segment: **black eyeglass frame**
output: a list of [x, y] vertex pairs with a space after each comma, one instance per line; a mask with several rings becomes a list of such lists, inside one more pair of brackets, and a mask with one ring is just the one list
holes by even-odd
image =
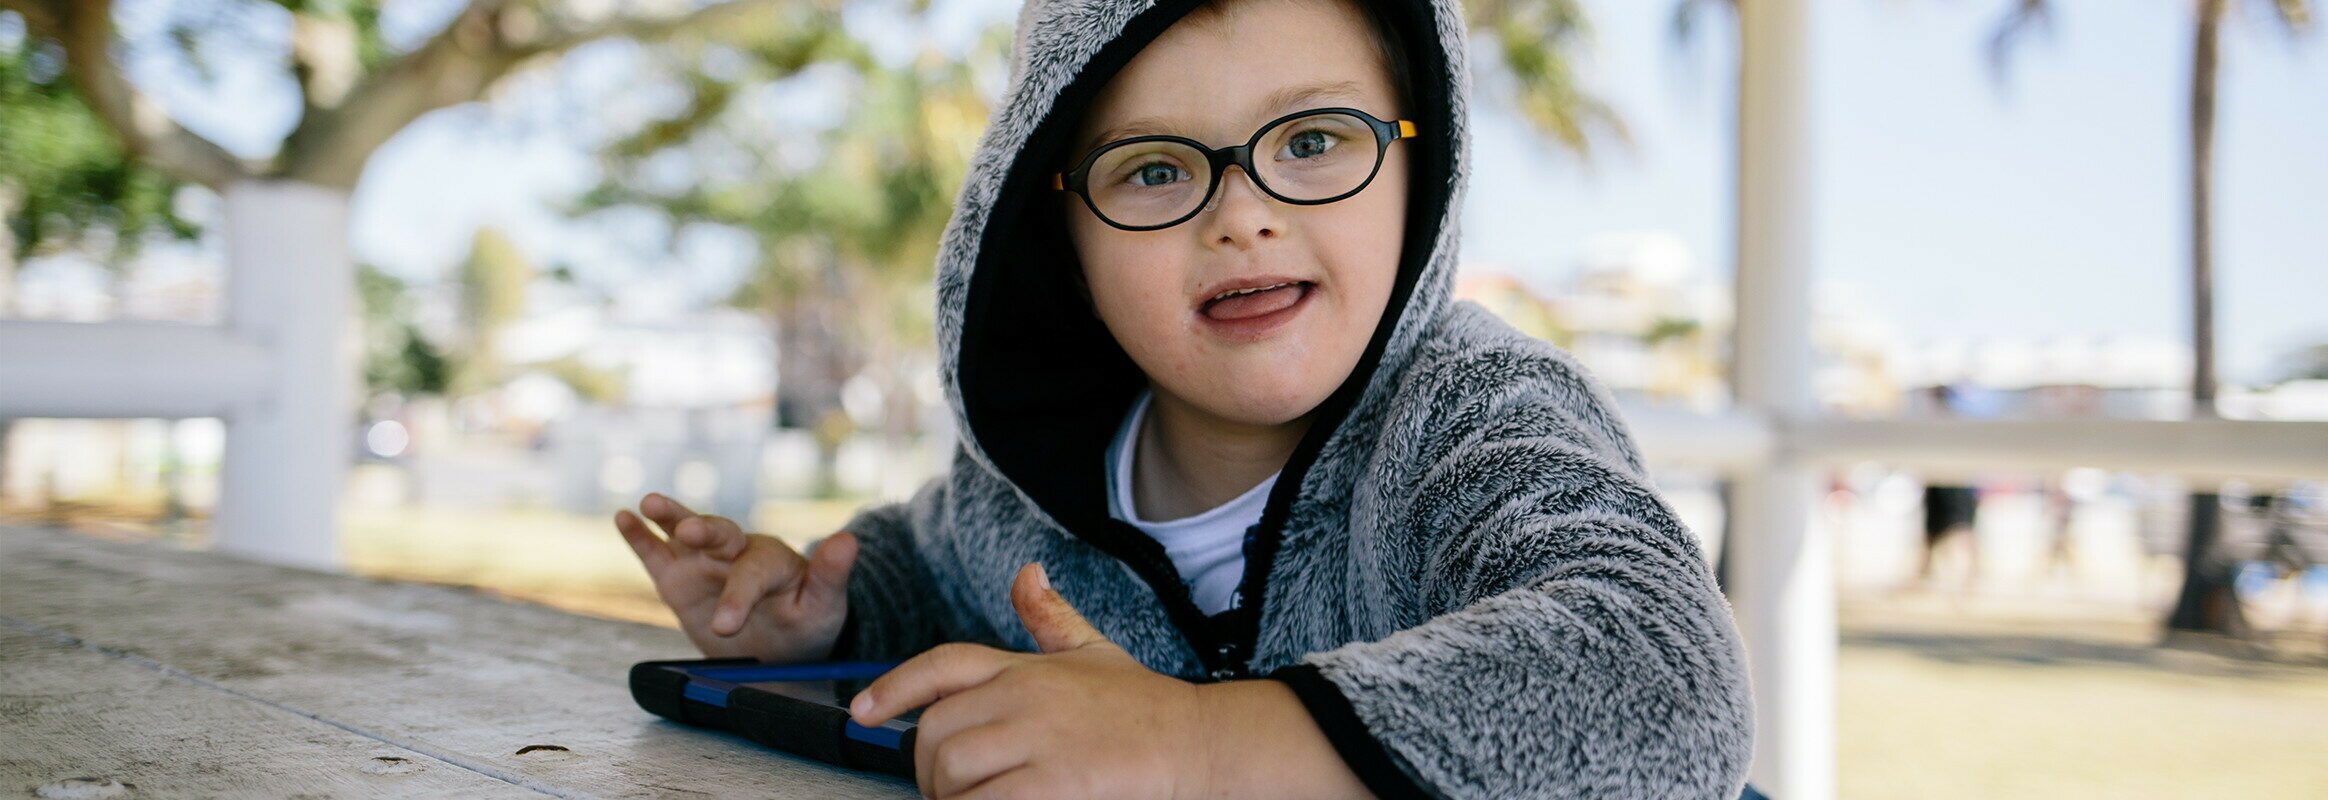
[[[1294, 205], [1321, 205], [1345, 199], [1364, 190], [1378, 174], [1388, 147], [1394, 141], [1417, 137], [1416, 122], [1406, 119], [1386, 121], [1361, 110], [1347, 107], [1323, 107], [1294, 112], [1264, 123], [1243, 145], [1213, 148], [1191, 138], [1166, 134], [1152, 134], [1125, 138], [1096, 147], [1070, 171], [1053, 173], [1052, 189], [1075, 193], [1098, 219], [1115, 228], [1130, 231], [1153, 231], [1181, 224], [1201, 213], [1218, 190], [1227, 167], [1233, 165], [1243, 168], [1252, 183], [1272, 198]], [[1253, 149], [1265, 135], [1278, 126], [1302, 118], [1330, 113], [1350, 114], [1362, 119], [1374, 131], [1377, 144], [1376, 160], [1367, 177], [1351, 190], [1329, 198], [1308, 200], [1290, 198], [1273, 190], [1256, 170], [1252, 160]], [[1087, 189], [1088, 173], [1100, 156], [1118, 147], [1156, 141], [1181, 143], [1205, 155], [1209, 165], [1208, 186], [1202, 199], [1181, 217], [1155, 225], [1135, 226], [1118, 223], [1099, 210]]]

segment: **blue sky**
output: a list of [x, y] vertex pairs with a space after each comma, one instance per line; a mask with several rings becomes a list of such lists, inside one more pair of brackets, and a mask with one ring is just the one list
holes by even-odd
[[[2131, 335], [2183, 340], [2188, 336], [2185, 146], [2190, 4], [2173, 0], [2062, 0], [2053, 33], [2026, 41], [2005, 83], [1991, 81], [1981, 48], [2005, 0], [1824, 0], [1814, 19], [1815, 270], [1820, 281], [1841, 286], [1910, 341], [1974, 336]], [[1534, 136], [1509, 110], [1484, 60], [1475, 82], [1474, 171], [1463, 224], [1466, 260], [1506, 265], [1545, 285], [1576, 269], [1593, 240], [1613, 232], [1659, 231], [1686, 244], [1702, 272], [1722, 281], [1729, 275], [1730, 27], [1720, 16], [1689, 46], [1668, 36], [1669, 0], [1586, 0], [1597, 34], [1583, 73], [1631, 126], [1633, 145], [1604, 147], [1588, 164]], [[577, 51], [555, 73], [524, 76], [496, 104], [449, 109], [419, 121], [374, 157], [355, 200], [356, 255], [417, 279], [440, 277], [483, 223], [502, 226], [547, 262], [567, 261], [630, 285], [625, 302], [667, 310], [705, 301], [740, 271], [748, 255], [734, 238], [694, 236], [674, 259], [629, 244], [657, 231], [618, 219], [562, 223], [550, 203], [587, 185], [594, 169], [581, 143], [598, 115], [640, 115], [650, 108], [593, 106], [591, 100], [628, 81], [635, 48], [614, 42]], [[2321, 30], [2290, 41], [2250, 2], [2226, 33], [2218, 141], [2218, 339], [2225, 377], [2255, 380], [2283, 352], [2328, 338], [2328, 47]], [[297, 105], [286, 80], [264, 63], [228, 65], [211, 103], [159, 58], [131, 55], [134, 75], [157, 86], [185, 123], [247, 153], [263, 153], [288, 127]], [[939, 0], [951, 13], [943, 35], [956, 40], [980, 18], [1009, 19], [1014, 0]], [[422, 32], [453, 0], [392, 4], [391, 26]], [[262, 11], [243, 41], [261, 51], [281, 46]], [[808, 90], [786, 102], [831, 109], [835, 93]], [[123, 11], [134, 38], [140, 3]]]
[[[2168, 0], [2067, 0], [2051, 35], [2025, 40], [2004, 84], [1992, 83], [1981, 47], [2005, 3], [1973, 0], [1829, 0], [1814, 19], [1815, 241], [1818, 280], [1846, 284], [1910, 340], [1969, 336], [2134, 335], [2188, 339], [2186, 161], [2190, 4]], [[1632, 126], [1637, 146], [1587, 165], [1529, 141], [1517, 122], [1481, 96], [1479, 162], [1515, 159], [1515, 167], [1476, 172], [1467, 220], [1467, 254], [1554, 274], [1574, 268], [1581, 244], [1603, 230], [1667, 230], [1687, 241], [1705, 271], [1729, 273], [1731, 46], [1713, 36], [1685, 49], [1666, 36], [1667, 2], [1587, 2], [1599, 36], [1588, 74]], [[2328, 338], [2328, 37], [2316, 30], [2292, 42], [2261, 14], [2248, 13], [2227, 27], [2217, 139], [2217, 336], [2225, 376], [2256, 377], [2278, 354]]]

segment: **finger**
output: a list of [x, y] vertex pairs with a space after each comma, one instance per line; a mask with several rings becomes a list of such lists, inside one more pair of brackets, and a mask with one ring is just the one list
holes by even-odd
[[1016, 800], [1060, 796], [1060, 789], [1050, 776], [1030, 766], [1022, 766], [993, 777], [954, 797], [963, 800]]
[[661, 538], [648, 529], [644, 521], [626, 509], [616, 511], [615, 524], [619, 532], [642, 563], [652, 572], [660, 571], [673, 555], [669, 547]]
[[722, 636], [732, 636], [742, 628], [751, 608], [763, 598], [797, 580], [802, 566], [799, 556], [771, 538], [754, 539], [743, 555], [733, 561], [711, 622], [712, 632]]
[[696, 514], [674, 500], [659, 493], [649, 493], [640, 501], [640, 511], [649, 519], [655, 522], [666, 536], [671, 536], [681, 521]]
[[949, 643], [939, 645], [911, 658], [882, 675], [853, 699], [850, 706], [851, 714], [861, 726], [874, 727], [905, 711], [926, 705], [985, 683], [1020, 658], [1030, 657], [972, 643]]
[[672, 539], [686, 546], [700, 550], [720, 560], [732, 560], [744, 550], [746, 542], [744, 531], [733, 521], [717, 515], [697, 515], [683, 519], [673, 531]]
[[[1025, 764], [1030, 760], [1024, 736], [1002, 723], [989, 723], [960, 731], [935, 742], [923, 737], [917, 741], [917, 776], [926, 795], [940, 798], [953, 797], [995, 776]], [[924, 761], [918, 754], [923, 751], [931, 753]]]
[[804, 612], [819, 612], [845, 608], [847, 579], [853, 567], [860, 546], [854, 535], [844, 530], [811, 547], [806, 579], [802, 581], [794, 598], [795, 607]]
[[1012, 601], [1028, 631], [1032, 634], [1043, 653], [1052, 653], [1107, 641], [1106, 637], [1086, 619], [1058, 592], [1050, 586], [1045, 569], [1038, 563], [1030, 563], [1021, 569], [1013, 583]]
[[1003, 722], [1026, 711], [1030, 706], [1021, 692], [1011, 691], [1003, 679], [997, 679], [932, 703], [920, 712], [916, 725], [917, 738], [915, 751], [907, 754], [915, 763], [916, 775], [925, 793], [932, 793], [935, 787], [931, 779], [937, 774], [932, 761], [945, 741], [965, 731]]

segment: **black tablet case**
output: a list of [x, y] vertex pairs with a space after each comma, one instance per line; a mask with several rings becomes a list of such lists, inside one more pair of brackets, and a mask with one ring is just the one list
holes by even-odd
[[727, 693], [725, 707], [688, 696], [689, 675], [669, 667], [691, 668], [696, 667], [751, 666], [760, 663], [751, 658], [655, 661], [634, 664], [628, 679], [635, 701], [645, 710], [675, 722], [728, 731], [772, 748], [846, 767], [914, 779], [913, 749], [916, 730], [903, 731], [895, 748], [849, 736], [847, 729], [851, 721], [846, 708], [813, 702], [740, 684]]

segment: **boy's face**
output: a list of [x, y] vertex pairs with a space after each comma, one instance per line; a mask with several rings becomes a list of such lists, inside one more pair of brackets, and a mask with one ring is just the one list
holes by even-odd
[[[1098, 218], [1077, 197], [1065, 196], [1067, 224], [1097, 315], [1160, 392], [1235, 424], [1281, 425], [1306, 415], [1351, 374], [1386, 307], [1399, 263], [1407, 198], [1407, 142], [1392, 142], [1375, 177], [1356, 195], [1323, 206], [1286, 204], [1261, 192], [1242, 168], [1227, 168], [1206, 208], [1174, 227], [1148, 231], [1121, 231]], [[1093, 136], [1144, 117], [1162, 125], [1107, 136], [1106, 142], [1146, 133], [1178, 134], [1217, 147], [1244, 143], [1260, 126], [1289, 112], [1344, 105], [1393, 121], [1403, 114], [1368, 20], [1352, 3], [1315, 0], [1229, 0], [1213, 24], [1177, 23], [1141, 51], [1103, 89], [1082, 123], [1071, 158], [1078, 160], [1094, 146]], [[1206, 307], [1218, 288], [1251, 282], [1300, 284]], [[1272, 107], [1270, 95], [1312, 84], [1343, 84], [1339, 89]], [[1283, 156], [1264, 144], [1252, 155], [1256, 163]], [[1370, 159], [1375, 142], [1357, 139], [1335, 145], [1363, 149]]]

